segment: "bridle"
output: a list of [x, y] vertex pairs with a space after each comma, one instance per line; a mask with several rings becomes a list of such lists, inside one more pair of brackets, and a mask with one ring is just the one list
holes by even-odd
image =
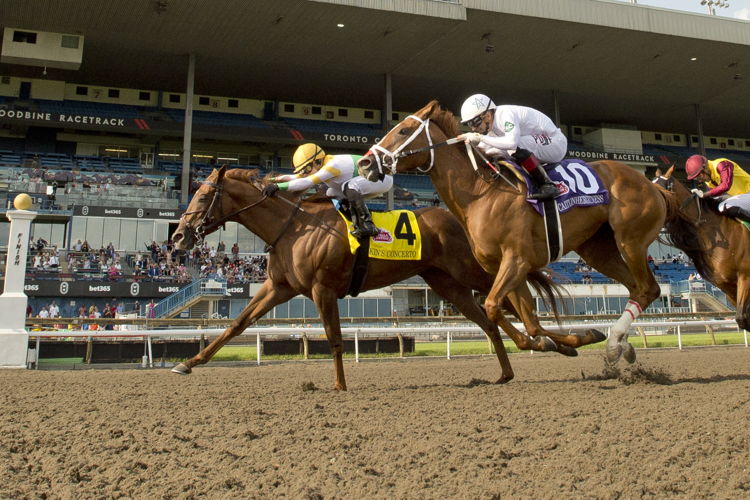
[[[374, 145], [370, 150], [375, 158], [380, 174], [384, 175], [387, 173], [391, 175], [395, 173], [397, 164], [399, 159], [426, 151], [430, 151], [430, 161], [427, 168], [417, 167], [417, 170], [423, 173], [429, 172], [434, 167], [434, 149], [443, 145], [455, 143], [448, 141], [434, 145], [429, 130], [430, 119], [423, 119], [415, 115], [411, 115], [406, 119], [413, 119], [421, 123], [408, 138], [393, 151], [388, 150], [378, 144]], [[414, 150], [404, 151], [404, 149], [418, 137], [424, 131], [426, 135], [428, 146]], [[386, 173], [385, 169], [389, 170]]]
[[216, 183], [211, 181], [204, 181], [200, 184], [214, 188], [213, 198], [207, 208], [184, 212], [179, 219], [185, 219], [188, 215], [203, 214], [202, 220], [195, 226], [191, 225], [187, 220], [185, 226], [198, 246], [202, 243], [206, 235], [212, 232], [220, 226], [224, 227], [226, 222], [235, 216], [260, 204], [268, 197], [265, 195], [260, 199], [253, 203], [232, 212], [217, 219], [213, 216], [214, 208], [218, 202], [218, 213], [221, 214], [223, 205], [223, 193], [224, 191], [223, 178]]
[[[194, 227], [186, 220], [185, 225], [192, 238], [197, 246], [202, 244], [206, 235], [212, 232], [241, 213], [257, 206], [266, 200], [268, 196], [264, 195], [258, 200], [228, 214], [221, 216], [217, 219], [213, 216], [214, 208], [218, 204], [218, 214], [222, 213], [224, 187], [223, 182], [223, 176], [216, 182], [204, 181], [200, 184], [214, 188], [213, 198], [207, 208], [185, 212], [180, 216], [181, 220], [190, 215], [203, 214], [203, 219]], [[296, 203], [282, 197], [274, 197], [277, 199], [286, 202], [295, 208], [272, 243], [266, 244], [266, 251], [272, 249], [278, 242], [289, 227], [296, 213], [300, 212], [308, 214], [319, 222], [324, 227], [345, 238], [342, 233], [318, 217], [305, 211], [301, 206], [304, 200], [301, 196]], [[253, 184], [255, 188], [261, 190], [257, 185]]]

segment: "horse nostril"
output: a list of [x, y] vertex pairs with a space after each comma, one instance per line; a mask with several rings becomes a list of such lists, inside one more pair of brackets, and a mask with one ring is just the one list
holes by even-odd
[[370, 160], [365, 158], [361, 158], [358, 162], [358, 167], [361, 168], [367, 168], [370, 166], [371, 162]]
[[173, 236], [173, 242], [175, 243], [179, 241], [183, 238], [183, 235], [180, 233], [175, 233]]

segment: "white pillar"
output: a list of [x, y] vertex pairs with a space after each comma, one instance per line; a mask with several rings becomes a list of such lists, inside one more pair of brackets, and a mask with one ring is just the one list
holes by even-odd
[[4, 290], [0, 298], [0, 317], [3, 321], [0, 325], [0, 368], [26, 368], [28, 343], [28, 334], [25, 328], [25, 317], [28, 299], [24, 291], [24, 285], [31, 223], [37, 213], [25, 210], [9, 210], [6, 215], [10, 221], [10, 226]]

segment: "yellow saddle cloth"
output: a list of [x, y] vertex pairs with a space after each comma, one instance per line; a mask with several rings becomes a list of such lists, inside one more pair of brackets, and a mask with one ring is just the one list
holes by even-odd
[[[414, 213], [407, 210], [395, 210], [387, 212], [372, 212], [373, 222], [380, 230], [379, 234], [371, 238], [369, 252], [369, 258], [393, 260], [421, 260], [421, 233]], [[348, 238], [350, 245], [351, 253], [354, 254], [360, 245], [356, 238], [350, 233], [353, 228], [352, 222], [348, 220], [339, 212], [347, 226]]]

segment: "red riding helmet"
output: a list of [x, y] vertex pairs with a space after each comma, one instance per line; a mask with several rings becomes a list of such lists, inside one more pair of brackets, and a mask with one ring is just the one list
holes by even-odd
[[692, 180], [696, 178], [702, 171], [707, 162], [707, 158], [703, 156], [699, 155], [692, 155], [687, 159], [685, 166], [685, 171], [686, 171], [688, 180]]

